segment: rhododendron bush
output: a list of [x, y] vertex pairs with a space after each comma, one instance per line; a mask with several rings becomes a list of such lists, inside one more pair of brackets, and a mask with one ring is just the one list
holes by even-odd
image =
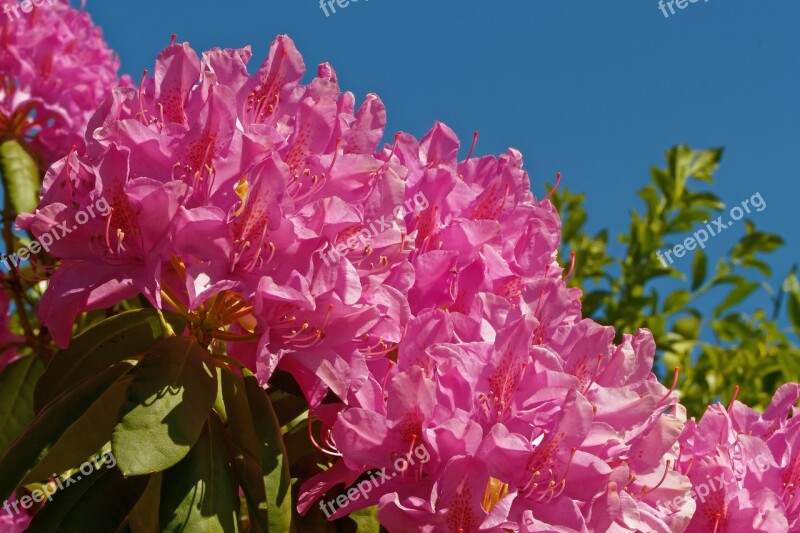
[[[445, 125], [437, 122], [423, 138], [385, 132], [387, 110], [375, 94], [358, 103], [326, 63], [311, 76], [290, 37], [277, 36], [263, 62], [251, 61], [250, 47], [199, 52], [174, 38], [137, 83], [116, 76], [117, 62], [86, 13], [62, 6], [0, 29], [0, 118], [6, 251], [30, 250], [11, 257], [0, 295], [0, 494], [9, 497], [0, 516], [3, 531], [380, 531], [400, 532], [613, 531], [800, 531], [799, 386], [776, 383], [762, 413], [739, 401], [685, 406], [682, 374], [668, 367], [664, 385], [655, 372], [658, 346], [650, 330], [611, 319], [618, 329], [595, 321], [596, 297], [583, 309], [587, 258], [565, 255], [563, 243], [575, 243], [577, 202], [566, 192], [535, 193], [518, 151], [479, 157]], [[86, 461], [105, 453], [114, 465], [85, 473]], [[569, 208], [565, 238], [558, 207]], [[108, 208], [92, 218], [80, 216], [102, 204]]]

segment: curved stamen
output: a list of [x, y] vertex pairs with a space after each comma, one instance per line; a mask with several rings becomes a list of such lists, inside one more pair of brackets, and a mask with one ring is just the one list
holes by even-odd
[[555, 193], [559, 186], [561, 179], [561, 174], [559, 171], [556, 175], [556, 181], [549, 193], [546, 196], [543, 200], [544, 201], [549, 200], [554, 193]]
[[464, 163], [468, 162], [471, 158], [475, 149], [478, 138], [478, 131], [474, 131], [473, 135], [473, 139], [471, 147]]
[[734, 389], [734, 392], [731, 401], [727, 410], [729, 414], [731, 413], [734, 405], [738, 396], [739, 390], [740, 392], [740, 388], [737, 384]]
[[677, 386], [679, 377], [679, 367], [674, 367], [674, 373], [673, 382], [670, 388], [666, 394], [661, 398], [657, 404], [658, 407], [666, 400], [671, 396]]
[[576, 254], [573, 250], [571, 253], [571, 265], [569, 271], [565, 274], [564, 279], [565, 283], [568, 280], [573, 273], [575, 268], [576, 262]]
[[666, 478], [671, 464], [671, 460], [667, 460], [665, 469], [661, 479], [654, 487], [650, 488], [646, 485], [643, 486], [642, 491], [642, 496], [646, 495], [650, 491], [654, 491], [662, 485]]

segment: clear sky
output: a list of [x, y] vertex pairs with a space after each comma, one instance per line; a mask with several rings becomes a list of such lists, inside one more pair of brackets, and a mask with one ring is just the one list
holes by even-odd
[[[797, 157], [800, 121], [800, 31], [800, 3], [796, 0], [699, 0], [665, 19], [656, 0], [492, 0], [360, 0], [326, 17], [317, 0], [139, 0], [131, 2], [88, 0], [87, 8], [122, 58], [123, 70], [137, 79], [175, 32], [199, 51], [215, 46], [232, 47], [253, 44], [252, 72], [262, 61], [275, 34], [286, 33], [294, 39], [312, 73], [319, 62], [329, 61], [338, 73], [340, 85], [362, 98], [368, 92], [378, 93], [388, 107], [389, 131], [404, 130], [420, 138], [437, 119], [455, 129], [468, 149], [473, 130], [480, 132], [477, 154], [500, 153], [512, 146], [523, 151], [537, 197], [558, 170], [569, 188], [588, 193], [589, 229], [627, 227], [629, 209], [638, 203], [635, 192], [647, 182], [650, 164], [662, 164], [665, 149], [682, 141], [696, 147], [725, 146], [726, 152], [714, 191], [731, 207], [760, 191], [768, 209], [751, 217], [760, 229], [782, 234], [789, 243], [773, 262], [776, 273], [785, 273], [799, 257]], [[711, 241], [707, 250], [712, 258], [726, 252], [733, 238], [744, 230], [742, 225]], [[691, 259], [675, 265], [689, 273]]]

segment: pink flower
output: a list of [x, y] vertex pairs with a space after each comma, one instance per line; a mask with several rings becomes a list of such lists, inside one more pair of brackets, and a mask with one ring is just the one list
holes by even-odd
[[[157, 58], [154, 78], [144, 78], [138, 89], [120, 88], [100, 108], [89, 124], [87, 158], [73, 153], [53, 166], [45, 179], [40, 207], [34, 215], [20, 217], [19, 225], [39, 236], [74, 216], [75, 212], [105, 199], [110, 211], [63, 237], [50, 250], [62, 261], [37, 312], [61, 346], [67, 344], [73, 318], [82, 311], [104, 307], [137, 294], [144, 294], [156, 307], [175, 306], [191, 314], [208, 305], [221, 313], [204, 321], [212, 329], [248, 323], [263, 339], [240, 353], [267, 380], [285, 354], [297, 355], [284, 364], [296, 373], [320, 374], [320, 368], [350, 368], [354, 356], [364, 365], [363, 336], [374, 324], [388, 339], [399, 340], [402, 326], [393, 315], [404, 312], [399, 294], [362, 284], [357, 269], [346, 262], [328, 263], [316, 252], [349, 221], [358, 222], [376, 201], [372, 197], [381, 163], [373, 156], [386, 119], [381, 101], [371, 95], [357, 112], [351, 93], [340, 94], [333, 69], [323, 64], [309, 86], [298, 85], [305, 67], [291, 40], [279, 36], [264, 64], [252, 78], [247, 75], [248, 50], [210, 50], [200, 59], [187, 44], [171, 44]], [[310, 400], [331, 387], [343, 395], [350, 386], [363, 384], [364, 374], [360, 372], [350, 380], [305, 380]], [[375, 305], [391, 306], [380, 326], [373, 317]]]
[[[28, 527], [31, 521], [31, 516], [21, 509], [20, 508], [21, 513], [14, 513], [12, 508], [10, 506], [4, 509], [0, 509], [0, 531], [7, 533], [23, 533]], [[9, 499], [14, 499], [13, 494]]]
[[781, 386], [766, 411], [761, 414], [735, 400], [727, 410], [720, 404], [711, 405], [698, 423], [692, 420], [688, 423], [681, 438], [682, 448], [680, 467], [692, 480], [692, 494], [697, 507], [687, 532], [713, 531], [720, 533], [738, 531], [797, 531], [800, 527], [800, 491], [797, 487], [800, 482], [800, 448], [797, 404], [800, 397], [800, 385], [791, 383]]
[[[562, 315], [558, 348], [540, 344], [542, 328], [534, 317], [500, 319], [498, 311], [481, 313], [489, 318], [484, 335], [493, 341], [470, 337], [469, 331], [480, 331], [479, 325], [459, 325], [473, 318], [439, 310], [424, 312], [408, 326], [416, 333], [399, 344], [397, 371], [392, 369], [385, 388], [375, 375], [377, 391], [350, 396], [350, 406], [319, 414], [328, 441], [343, 458], [331, 469], [307, 481], [301, 488], [299, 510], [304, 513], [320, 495], [340, 482], [351, 486], [367, 469], [390, 468], [393, 460], [421, 445], [431, 452], [429, 461], [374, 490], [370, 500], [350, 504], [340, 515], [380, 500], [380, 520], [391, 531], [415, 531], [438, 527], [452, 532], [519, 528], [529, 523], [557, 530], [636, 530], [645, 525], [659, 531], [679, 531], [686, 527], [689, 516], [669, 516], [655, 507], [658, 497], [686, 495], [690, 486], [687, 478], [674, 470], [682, 419], [675, 407], [675, 397], [650, 373], [655, 347], [649, 333], [642, 331], [635, 337], [626, 336], [619, 347], [612, 346], [613, 330]], [[555, 316], [572, 307], [552, 297], [538, 307], [539, 316]], [[461, 462], [484, 473], [460, 480]], [[455, 519], [450, 497], [460, 501]], [[459, 487], [454, 494], [447, 487]]]
[[0, 137], [18, 139], [26, 143], [39, 157], [44, 168], [67, 154], [74, 145], [82, 154], [85, 144], [83, 139], [89, 119], [99, 105], [119, 83], [116, 75], [119, 63], [103, 39], [101, 30], [93, 25], [91, 18], [86, 12], [74, 9], [65, 1], [59, 0], [51, 5], [44, 5], [15, 19], [3, 16], [0, 21]]

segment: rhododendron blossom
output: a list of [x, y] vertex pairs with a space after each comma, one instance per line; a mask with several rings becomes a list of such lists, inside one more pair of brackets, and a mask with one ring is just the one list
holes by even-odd
[[[371, 364], [370, 385], [338, 406], [329, 403], [317, 411], [332, 454], [342, 456], [332, 468], [302, 484], [299, 509], [305, 513], [320, 495], [340, 483], [350, 486], [372, 468], [385, 468], [416, 445], [424, 444], [431, 454], [431, 460], [378, 487], [368, 498], [337, 511], [336, 517], [379, 502], [381, 521], [392, 531], [502, 531], [524, 527], [526, 516], [540, 526], [565, 531], [651, 528], [657, 531], [679, 530], [688, 523], [688, 516], [666, 515], [654, 505], [659, 494], [686, 494], [691, 484], [674, 468], [684, 416], [673, 394], [659, 383], [651, 372], [656, 345], [646, 330], [613, 345], [614, 330], [580, 318], [579, 292], [565, 288], [562, 269], [555, 261], [560, 229], [558, 216], [549, 201], [534, 199], [518, 153], [457, 162], [458, 139], [445, 125], [437, 124], [421, 143], [403, 135], [381, 155], [406, 180], [406, 196], [421, 190], [430, 200], [430, 207], [408, 224], [409, 262], [415, 277], [407, 298], [414, 316], [388, 365]], [[390, 259], [386, 268], [398, 268]]]
[[[255, 73], [249, 74], [250, 48], [209, 50], [200, 55], [174, 37], [138, 85], [117, 87], [87, 123], [86, 150], [65, 151], [42, 133], [37, 142], [64, 156], [47, 170], [37, 211], [19, 216], [16, 223], [37, 238], [103, 199], [110, 209], [53, 242], [51, 254], [59, 261], [36, 312], [61, 348], [70, 345], [76, 316], [142, 295], [156, 308], [181, 314], [189, 328], [174, 333], [192, 338], [228, 363], [251, 369], [265, 388], [290, 375], [304, 396], [311, 442], [332, 461], [299, 481], [297, 509], [302, 516], [319, 506], [330, 520], [376, 505], [381, 522], [390, 532], [622, 531], [734, 531], [743, 523], [755, 532], [800, 528], [800, 445], [796, 423], [799, 386], [785, 385], [763, 416], [735, 402], [730, 409], [713, 405], [700, 422], [688, 421], [675, 390], [662, 385], [653, 372], [656, 344], [649, 330], [621, 334], [582, 315], [580, 290], [567, 287], [566, 259], [558, 256], [562, 221], [549, 197], [536, 198], [517, 149], [495, 156], [473, 157], [477, 135], [466, 157], [460, 158], [461, 142], [450, 128], [439, 122], [420, 140], [401, 132], [382, 145], [387, 110], [372, 93], [358, 107], [352, 93], [341, 91], [333, 67], [322, 63], [308, 84], [301, 83], [307, 68], [290, 38], [280, 35]], [[328, 494], [362, 484], [374, 469], [392, 473], [362, 496], [327, 510]], [[700, 500], [698, 485], [714, 477], [727, 481]], [[427, 458], [401, 470], [397, 462], [422, 447]], [[754, 456], [770, 467], [754, 472], [746, 467]], [[86, 110], [68, 109], [73, 118]]]
[[[697, 498], [697, 510], [687, 531], [693, 532], [710, 531], [721, 533], [747, 530], [760, 532], [793, 531], [800, 529], [800, 412], [797, 406], [800, 395], [800, 385], [791, 383], [782, 386], [775, 394], [771, 403], [764, 413], [758, 413], [735, 399], [727, 410], [721, 403], [710, 406], [699, 422], [689, 420], [681, 438], [682, 459], [679, 466], [691, 478]], [[699, 485], [717, 479], [716, 490], [700, 492]], [[702, 492], [710, 492], [701, 498]]]
[[119, 83], [117, 78], [118, 60], [109, 49], [99, 28], [95, 27], [87, 12], [72, 8], [67, 0], [59, 0], [45, 9], [37, 9], [15, 21], [6, 16], [0, 19], [0, 138], [22, 140], [39, 158], [44, 168], [64, 156], [75, 146], [82, 153], [85, 145], [83, 138], [87, 123], [97, 107]]

